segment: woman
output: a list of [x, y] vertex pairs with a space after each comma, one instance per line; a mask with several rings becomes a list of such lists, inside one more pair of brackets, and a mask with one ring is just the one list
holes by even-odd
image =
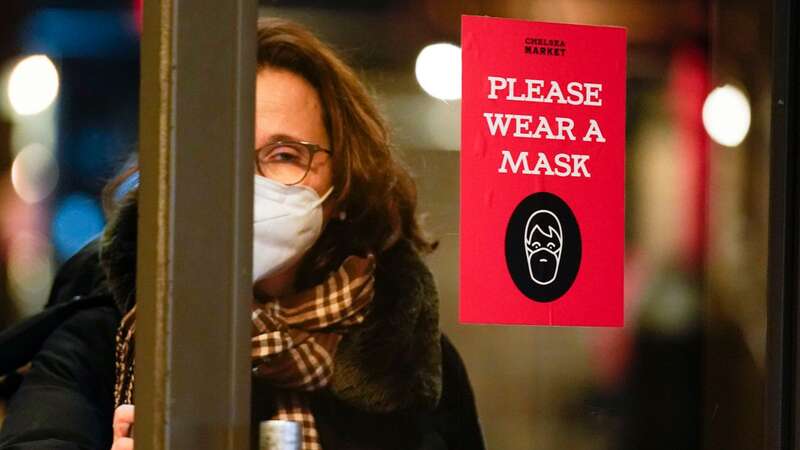
[[[302, 422], [303, 449], [483, 449], [483, 443], [469, 383], [458, 354], [439, 331], [437, 297], [432, 277], [418, 255], [432, 249], [416, 222], [415, 184], [391, 154], [386, 126], [356, 75], [327, 47], [300, 26], [272, 18], [259, 23], [256, 98], [256, 162], [254, 221], [254, 260], [252, 430], [260, 421], [284, 418]], [[110, 296], [115, 305], [88, 308], [75, 314], [55, 330], [34, 359], [32, 368], [9, 406], [9, 416], [0, 435], [0, 448], [27, 449], [108, 448], [112, 445], [111, 426], [114, 408], [113, 450], [133, 448], [128, 432], [134, 418], [133, 341], [135, 303], [136, 191], [127, 194], [109, 221], [102, 243], [90, 245], [66, 264], [55, 281], [51, 304], [79, 295]]]

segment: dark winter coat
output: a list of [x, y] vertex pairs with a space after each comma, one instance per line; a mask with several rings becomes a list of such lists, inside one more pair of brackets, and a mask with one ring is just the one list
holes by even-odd
[[[418, 449], [481, 450], [484, 446], [471, 389], [462, 361], [449, 340], [438, 332], [438, 302], [432, 276], [410, 245], [401, 243], [379, 258], [376, 271], [375, 298], [365, 326], [343, 339], [337, 352], [335, 376], [329, 389], [316, 393], [311, 402], [324, 450], [386, 449], [409, 450]], [[92, 449], [109, 450], [112, 437], [115, 333], [120, 319], [120, 304], [124, 309], [134, 297], [136, 230], [135, 203], [123, 208], [112, 223], [101, 252], [97, 240], [64, 264], [55, 280], [46, 312], [0, 337], [0, 374], [25, 360], [23, 349], [35, 353], [31, 368], [9, 403], [8, 415], [0, 433], [0, 450]], [[273, 391], [262, 379], [252, 378], [252, 430], [273, 414]], [[252, 435], [253, 449], [258, 438]]]

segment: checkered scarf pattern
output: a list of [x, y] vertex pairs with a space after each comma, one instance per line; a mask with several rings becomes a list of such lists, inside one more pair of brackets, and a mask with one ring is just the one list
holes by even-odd
[[115, 404], [115, 408], [123, 404], [133, 404], [134, 368], [134, 349], [135, 341], [134, 339], [136, 310], [135, 305], [122, 319], [117, 331], [116, 338], [116, 356], [115, 360], [116, 380], [114, 394]]
[[[252, 328], [251, 339], [252, 368], [254, 375], [265, 378], [276, 388], [276, 401], [277, 411], [273, 419], [297, 421], [302, 425], [302, 450], [322, 450], [314, 419], [309, 404], [308, 393], [327, 387], [332, 378], [334, 367], [334, 356], [339, 343], [350, 327], [363, 322], [374, 294], [374, 256], [364, 257], [350, 256], [319, 285], [299, 293], [262, 303], [254, 302], [251, 307]], [[135, 328], [135, 306], [123, 319], [117, 333], [117, 380], [115, 390], [115, 406], [133, 402], [134, 365], [133, 354], [133, 335]]]

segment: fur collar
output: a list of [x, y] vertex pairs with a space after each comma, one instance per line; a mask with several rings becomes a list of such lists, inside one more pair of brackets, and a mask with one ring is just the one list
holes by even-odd
[[[432, 275], [410, 243], [402, 242], [378, 256], [375, 277], [375, 297], [366, 321], [342, 339], [336, 354], [334, 375], [330, 390], [337, 398], [354, 407], [368, 412], [383, 413], [413, 409], [433, 409], [438, 403], [442, 390], [441, 349], [438, 321], [438, 297]], [[135, 297], [137, 221], [138, 217], [136, 194], [134, 190], [123, 199], [110, 219], [101, 243], [100, 260], [106, 275], [108, 286], [120, 311], [124, 313], [134, 305]]]

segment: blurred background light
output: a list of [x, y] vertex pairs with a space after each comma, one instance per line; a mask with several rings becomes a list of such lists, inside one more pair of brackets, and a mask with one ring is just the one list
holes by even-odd
[[[133, 11], [127, 8], [123, 9], [108, 7], [102, 9], [74, 8], [40, 8], [27, 19], [21, 29], [20, 39], [24, 48], [29, 52], [58, 55], [62, 58], [88, 58], [129, 59], [137, 57], [138, 41], [136, 18]], [[66, 5], [70, 2], [60, 2]]]
[[460, 102], [446, 103], [448, 102], [438, 102], [428, 99], [426, 107], [419, 109], [417, 113], [422, 120], [425, 132], [434, 148], [439, 150], [458, 151], [460, 148]]
[[[48, 108], [38, 114], [24, 117], [18, 116], [15, 118], [11, 132], [9, 149], [11, 157], [15, 157], [18, 153], [33, 143], [37, 143], [47, 148], [52, 149], [54, 153], [57, 146], [57, 126], [56, 122], [57, 116], [55, 108]], [[13, 111], [9, 102], [3, 102], [3, 106], [7, 106]], [[9, 114], [11, 118], [15, 114]]]
[[28, 233], [21, 233], [9, 243], [7, 258], [7, 278], [9, 286], [9, 293], [16, 304], [21, 315], [26, 316], [41, 310], [46, 301], [54, 274], [54, 264], [51, 257], [52, 250], [46, 237], [38, 234]]
[[12, 71], [8, 83], [8, 98], [14, 110], [21, 115], [30, 115], [39, 113], [52, 104], [58, 94], [59, 84], [59, 74], [52, 62], [46, 55], [33, 55], [19, 61]]
[[443, 100], [455, 100], [461, 98], [461, 49], [457, 46], [447, 43], [439, 43], [425, 46], [416, 58], [415, 73], [418, 82], [425, 92], [434, 97]]
[[58, 168], [52, 152], [42, 144], [35, 143], [27, 146], [18, 153], [13, 162], [11, 170], [11, 179], [13, 188], [22, 200], [30, 204], [40, 202], [53, 192], [57, 184], [58, 178]]
[[749, 131], [751, 120], [751, 109], [748, 99], [742, 91], [734, 86], [726, 84], [712, 90], [709, 94], [704, 103], [702, 111], [702, 120], [705, 128], [710, 137], [717, 143], [724, 146], [735, 147], [743, 141]]
[[74, 193], [67, 196], [56, 205], [51, 228], [52, 239], [59, 259], [65, 260], [74, 254], [102, 231], [104, 224], [104, 218], [99, 202], [86, 194]]
[[143, 21], [143, 0], [133, 0], [132, 3], [133, 14], [136, 27], [138, 33], [141, 33], [142, 29]]

